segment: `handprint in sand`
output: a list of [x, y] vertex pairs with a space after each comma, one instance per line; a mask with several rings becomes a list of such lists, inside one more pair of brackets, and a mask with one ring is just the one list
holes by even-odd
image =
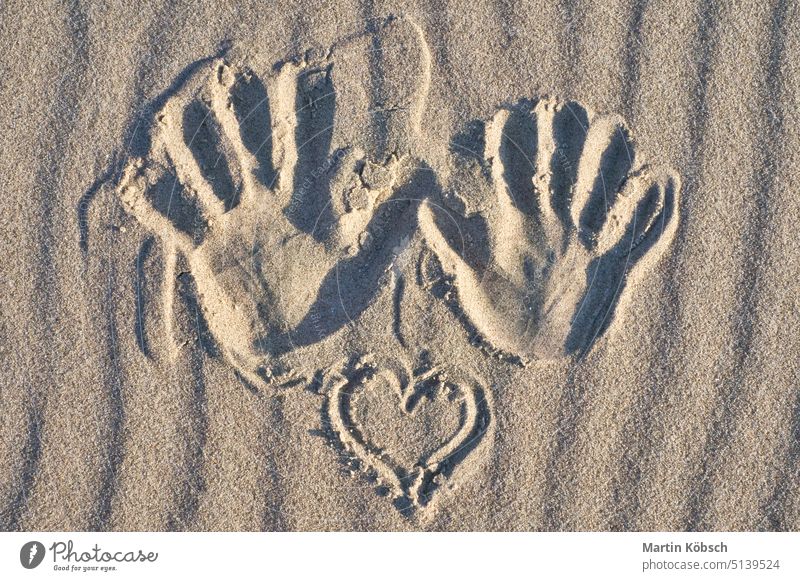
[[627, 285], [642, 272], [645, 265], [658, 257], [674, 234], [680, 182], [671, 170], [637, 165], [630, 133], [621, 118], [594, 114], [577, 104], [544, 99], [537, 103], [499, 111], [490, 122], [481, 125], [477, 139], [454, 149], [455, 166], [474, 170], [457, 172], [447, 187], [451, 193], [471, 188], [483, 191], [483, 202], [467, 217], [430, 202], [420, 205], [419, 224], [444, 276], [453, 282], [453, 298], [466, 323], [491, 347], [524, 360], [551, 359], [584, 353], [610, 324]]
[[[392, 18], [366, 34], [354, 36], [318, 56], [285, 63], [263, 77], [217, 60], [191, 76], [166, 102], [153, 121], [149, 154], [128, 163], [118, 189], [125, 208], [169, 249], [167, 255], [185, 260], [209, 329], [224, 355], [244, 378], [261, 387], [282, 383], [271, 364], [287, 352], [326, 339], [360, 314], [375, 294], [394, 248], [406, 233], [402, 224], [414, 224], [414, 208], [402, 202], [420, 178], [410, 157], [429, 83], [430, 61], [420, 32], [414, 23]], [[409, 211], [411, 220], [400, 219]]]

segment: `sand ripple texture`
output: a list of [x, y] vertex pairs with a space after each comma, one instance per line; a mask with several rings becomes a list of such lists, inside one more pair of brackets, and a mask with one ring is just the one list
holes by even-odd
[[391, 2], [349, 0], [322, 4], [288, 2], [274, 8], [203, 2], [187, 7], [155, 2], [137, 8], [70, 5], [6, 6], [2, 24], [0, 246], [0, 530], [797, 530], [800, 526], [800, 244], [796, 231], [800, 177], [800, 13], [793, 2], [617, 0], [610, 2]]

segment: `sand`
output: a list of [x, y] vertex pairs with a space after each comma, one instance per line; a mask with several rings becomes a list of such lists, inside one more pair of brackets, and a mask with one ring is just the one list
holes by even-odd
[[800, 186], [800, 19], [791, 2], [533, 2], [374, 2], [148, 4], [142, 7], [6, 3], [2, 9], [0, 301], [0, 530], [798, 530], [800, 526], [800, 288], [797, 191]]

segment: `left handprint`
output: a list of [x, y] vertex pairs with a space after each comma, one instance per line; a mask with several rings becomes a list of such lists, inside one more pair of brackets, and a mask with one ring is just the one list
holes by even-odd
[[168, 252], [185, 257], [207, 325], [224, 356], [244, 378], [261, 388], [272, 388], [285, 382], [272, 371], [274, 361], [298, 347], [314, 344], [328, 337], [359, 315], [374, 296], [397, 240], [404, 235], [407, 209], [403, 187], [414, 179], [414, 163], [408, 161], [427, 90], [428, 57], [416, 27], [404, 20], [391, 20], [377, 30], [385, 46], [402, 46], [405, 78], [376, 84], [374, 91], [354, 90], [353, 76], [362, 75], [363, 86], [375, 81], [374, 67], [391, 71], [390, 56], [371, 57], [368, 42], [351, 39], [315, 62], [286, 63], [265, 80], [218, 60], [191, 76], [155, 116], [148, 155], [128, 161], [117, 190], [126, 210], [161, 240]]

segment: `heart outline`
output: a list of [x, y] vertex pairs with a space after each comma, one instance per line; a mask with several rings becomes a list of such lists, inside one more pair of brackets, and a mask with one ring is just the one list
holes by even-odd
[[[402, 369], [399, 373], [389, 367], [380, 368], [366, 367], [349, 376], [338, 374], [330, 384], [326, 414], [338, 448], [357, 460], [354, 465], [373, 477], [379, 487], [389, 490], [396, 508], [407, 514], [432, 506], [438, 490], [456, 474], [476, 449], [492, 439], [487, 437], [493, 430], [493, 412], [488, 393], [479, 382], [473, 379], [457, 382], [448, 380], [435, 368], [413, 378]], [[421, 457], [411, 468], [404, 466], [365, 438], [349, 410], [351, 399], [355, 391], [378, 378], [386, 380], [398, 396], [401, 409], [410, 415], [427, 390], [434, 386], [455, 388], [460, 396], [461, 425], [456, 433], [431, 452]]]

